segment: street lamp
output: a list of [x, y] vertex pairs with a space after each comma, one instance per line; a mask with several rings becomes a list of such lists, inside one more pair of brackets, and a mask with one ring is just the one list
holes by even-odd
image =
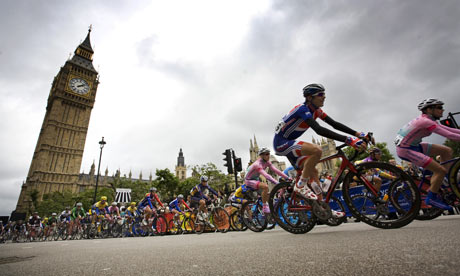
[[104, 141], [104, 137], [103, 136], [101, 141], [99, 141], [100, 149], [100, 156], [99, 161], [97, 174], [96, 179], [96, 184], [94, 196], [93, 200], [93, 204], [96, 203], [97, 190], [98, 186], [98, 182], [100, 170], [100, 166], [102, 154], [102, 150], [104, 146], [107, 143]]

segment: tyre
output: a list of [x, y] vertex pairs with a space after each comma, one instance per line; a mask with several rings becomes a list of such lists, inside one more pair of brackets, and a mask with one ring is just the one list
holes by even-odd
[[458, 199], [460, 199], [460, 157], [451, 167], [448, 173], [448, 179], [452, 190]]
[[[171, 219], [169, 222], [168, 229], [169, 229], [169, 233], [173, 235], [175, 235], [179, 233], [179, 231], [175, 221], [173, 220], [175, 219]], [[177, 222], [178, 224], [182, 222], [179, 222], [181, 221]]]
[[234, 211], [230, 218], [230, 219], [232, 226], [233, 224], [233, 229], [236, 231], [243, 231], [247, 229], [247, 228], [243, 222], [242, 218], [239, 211]]
[[154, 222], [154, 223], [156, 231], [157, 234], [162, 236], [163, 235], [167, 233], [168, 229], [168, 225], [166, 220], [164, 216], [162, 215], [158, 215]]
[[228, 213], [222, 207], [218, 207], [213, 210], [213, 211], [211, 215], [211, 219], [218, 232], [224, 233], [228, 231], [230, 227], [230, 225], [229, 221], [230, 221]]
[[188, 234], [190, 233], [194, 233], [194, 223], [192, 219], [190, 218], [192, 217], [186, 217], [183, 223], [184, 231], [184, 233]]
[[[288, 182], [281, 182], [273, 188], [270, 194], [269, 201], [268, 201], [272, 217], [280, 227], [289, 232], [295, 234], [303, 234], [309, 232], [316, 224], [316, 218], [311, 211], [312, 207], [305, 201], [297, 197], [293, 191], [292, 183]], [[292, 204], [295, 204], [297, 208], [293, 208]]]
[[431, 220], [438, 217], [442, 214], [444, 210], [435, 207], [431, 207], [425, 204], [424, 204], [428, 191], [427, 193], [429, 186], [430, 188], [430, 182], [428, 181], [424, 181], [421, 186], [416, 180], [415, 182], [419, 189], [421, 196], [421, 207], [419, 212], [416, 217], [417, 220]]
[[198, 234], [202, 234], [204, 231], [206, 227], [206, 223], [204, 221], [197, 218], [192, 222], [193, 226], [194, 232]]
[[260, 232], [264, 231], [267, 225], [267, 219], [265, 218], [265, 214], [263, 213], [262, 206], [261, 204], [257, 204], [257, 202], [252, 201], [248, 201], [243, 204], [243, 205], [241, 209], [242, 219], [243, 217], [243, 222], [251, 231], [256, 232]]
[[[344, 200], [348, 208], [354, 217], [374, 227], [385, 229], [399, 228], [408, 224], [413, 221], [419, 212], [421, 202], [420, 197], [420, 193], [412, 178], [399, 168], [390, 164], [378, 162], [366, 162], [356, 166], [357, 172], [351, 171], [345, 176], [342, 189]], [[375, 174], [384, 172], [392, 177], [392, 179], [382, 183], [377, 195], [367, 191], [371, 189], [366, 187], [365, 182], [375, 185], [376, 181]]]

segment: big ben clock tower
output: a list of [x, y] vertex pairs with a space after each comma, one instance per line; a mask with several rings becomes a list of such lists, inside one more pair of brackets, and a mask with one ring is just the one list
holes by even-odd
[[46, 111], [26, 181], [22, 186], [16, 209], [16, 212], [30, 211], [31, 205], [30, 193], [34, 190], [38, 191], [38, 201], [43, 200], [43, 195], [57, 191], [62, 192], [66, 190], [73, 192], [80, 192], [77, 183], [92, 109], [94, 105], [98, 83], [98, 73], [93, 66], [92, 61], [93, 51], [90, 41], [91, 26], [86, 37], [76, 49], [72, 58], [67, 61], [54, 78], [47, 102]]

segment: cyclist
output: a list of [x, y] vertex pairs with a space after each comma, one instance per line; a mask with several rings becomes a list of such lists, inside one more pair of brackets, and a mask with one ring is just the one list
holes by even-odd
[[449, 170], [449, 164], [441, 165], [435, 161], [431, 158], [440, 155], [440, 161], [443, 162], [452, 159], [453, 153], [452, 149], [446, 146], [422, 142], [422, 138], [429, 136], [434, 132], [435, 133], [455, 141], [460, 141], [460, 130], [447, 127], [442, 125], [437, 122], [443, 115], [443, 102], [437, 99], [429, 98], [424, 100], [418, 105], [418, 109], [423, 113], [411, 121], [400, 129], [395, 140], [396, 152], [401, 159], [409, 161], [413, 164], [433, 172], [431, 179], [431, 185], [425, 201], [425, 204], [446, 210], [452, 210], [452, 207], [445, 203], [441, 196], [438, 193], [444, 177]]
[[144, 213], [144, 217], [143, 224], [147, 225], [150, 218], [154, 213], [159, 205], [159, 206], [164, 207], [164, 206], [160, 200], [156, 192], [158, 190], [154, 187], [152, 187], [151, 189], [150, 187], [150, 192], [145, 195], [144, 199], [140, 202], [139, 203], [138, 207], [138, 211]]
[[[312, 128], [319, 135], [332, 139], [343, 142], [355, 148], [365, 149], [367, 145], [363, 139], [366, 139], [366, 135], [362, 132], [358, 132], [334, 120], [324, 112], [321, 108], [324, 104], [325, 98], [325, 88], [320, 84], [309, 84], [303, 88], [303, 95], [305, 98], [305, 102], [296, 106], [286, 115], [282, 119], [278, 124], [275, 130], [274, 143], [275, 152], [277, 155], [286, 156], [292, 165], [297, 169], [302, 168], [302, 174], [299, 180], [294, 186], [294, 190], [307, 199], [317, 200], [318, 197], [306, 184], [319, 187], [319, 182], [318, 172], [315, 167], [321, 158], [322, 152], [321, 147], [311, 143], [300, 141], [296, 141], [308, 128]], [[318, 117], [335, 129], [357, 137], [355, 138], [344, 136], [320, 126], [316, 121]], [[332, 212], [334, 216], [344, 216], [343, 212], [336, 213]]]
[[34, 239], [40, 231], [41, 226], [42, 226], [41, 222], [41, 218], [38, 216], [38, 212], [33, 212], [33, 215], [29, 217], [29, 220], [27, 224], [27, 228], [29, 229], [30, 237]]
[[114, 219], [117, 218], [121, 218], [119, 209], [117, 205], [117, 202], [112, 202], [111, 206], [107, 209], [109, 209], [110, 219], [111, 217], [110, 221], [113, 222]]
[[96, 219], [99, 221], [99, 216], [105, 216], [108, 220], [109, 218], [108, 216], [109, 212], [108, 207], [107, 198], [106, 196], [102, 196], [100, 201], [96, 202], [92, 207], [93, 220], [92, 223], [95, 223]]
[[243, 184], [235, 190], [235, 192], [230, 195], [229, 200], [232, 205], [233, 206], [239, 208], [248, 201], [245, 198], [245, 196], [248, 191], [250, 191], [252, 190], [248, 188], [246, 184]]
[[201, 183], [193, 187], [190, 192], [191, 198], [191, 202], [190, 207], [194, 208], [198, 207], [199, 211], [198, 218], [201, 220], [205, 218], [201, 217], [200, 212], [201, 214], [202, 212], [207, 219], [207, 208], [205, 208], [206, 205], [211, 203], [211, 198], [208, 197], [205, 193], [206, 191], [210, 191], [214, 196], [215, 199], [219, 196], [218, 192], [217, 192], [208, 185], [208, 177], [204, 175], [200, 177], [200, 181]]
[[177, 214], [181, 213], [184, 214], [184, 211], [181, 210], [181, 205], [185, 205], [184, 206], [188, 211], [190, 208], [184, 200], [184, 196], [181, 194], [179, 194], [174, 200], [169, 203], [169, 206], [170, 210], [173, 214]]
[[261, 189], [262, 191], [263, 213], [271, 213], [268, 204], [268, 191], [269, 189], [267, 183], [261, 182], [260, 179], [260, 175], [264, 176], [266, 179], [276, 185], [280, 183], [265, 171], [267, 168], [278, 175], [289, 181], [293, 181], [287, 175], [282, 172], [272, 165], [270, 161], [270, 149], [263, 147], [258, 151], [259, 158], [252, 164], [248, 167], [246, 173], [244, 181], [246, 187], [252, 190], [257, 190]]
[[[382, 178], [389, 179], [393, 179], [395, 178], [391, 175], [379, 169], [376, 169], [372, 171], [371, 172], [372, 175], [368, 175], [366, 176], [367, 180], [372, 182], [374, 187], [377, 191], [380, 191], [380, 189], [382, 182]], [[373, 146], [368, 150], [369, 156], [364, 159], [355, 162], [355, 164], [359, 164], [367, 162], [376, 162], [380, 161], [382, 154], [382, 152], [380, 148]], [[388, 195], [385, 195], [383, 201], [384, 199], [385, 202], [388, 197]]]
[[86, 216], [85, 210], [83, 209], [82, 204], [81, 202], [80, 202], [76, 204], [76, 208], [75, 206], [71, 211], [71, 229], [73, 232], [74, 226], [79, 227], [82, 219]]

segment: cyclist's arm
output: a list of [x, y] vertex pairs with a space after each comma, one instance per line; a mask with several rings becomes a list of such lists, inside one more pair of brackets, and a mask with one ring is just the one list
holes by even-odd
[[351, 135], [358, 137], [359, 135], [359, 133], [352, 129], [334, 120], [329, 116], [327, 115], [324, 119], [324, 121], [330, 125], [335, 129]]
[[289, 176], [283, 172], [278, 169], [270, 163], [269, 165], [269, 169], [274, 172], [281, 177], [285, 179], [289, 179]]
[[164, 207], [163, 203], [162, 203], [156, 193], [155, 192], [154, 196], [156, 200], [161, 207]]
[[154, 209], [153, 205], [151, 201], [150, 196], [148, 196], [147, 199], [148, 204], [152, 210]]
[[214, 194], [215, 196], [219, 196], [218, 192], [216, 191], [208, 185], [208, 190]]
[[445, 137], [445, 138], [456, 141], [460, 141], [460, 130], [458, 130], [451, 128], [438, 124], [437, 124], [430, 127], [434, 133], [438, 134]]
[[323, 127], [318, 124], [313, 118], [308, 118], [305, 122], [319, 135], [324, 137], [339, 141], [344, 142], [346, 141], [347, 137], [339, 134]]
[[276, 180], [264, 170], [261, 168], [259, 168], [257, 169], [259, 174], [263, 175], [266, 179], [274, 184], [278, 184], [278, 181]]
[[191, 209], [185, 201], [182, 201], [182, 202], [187, 209], [188, 210], [190, 210]]

